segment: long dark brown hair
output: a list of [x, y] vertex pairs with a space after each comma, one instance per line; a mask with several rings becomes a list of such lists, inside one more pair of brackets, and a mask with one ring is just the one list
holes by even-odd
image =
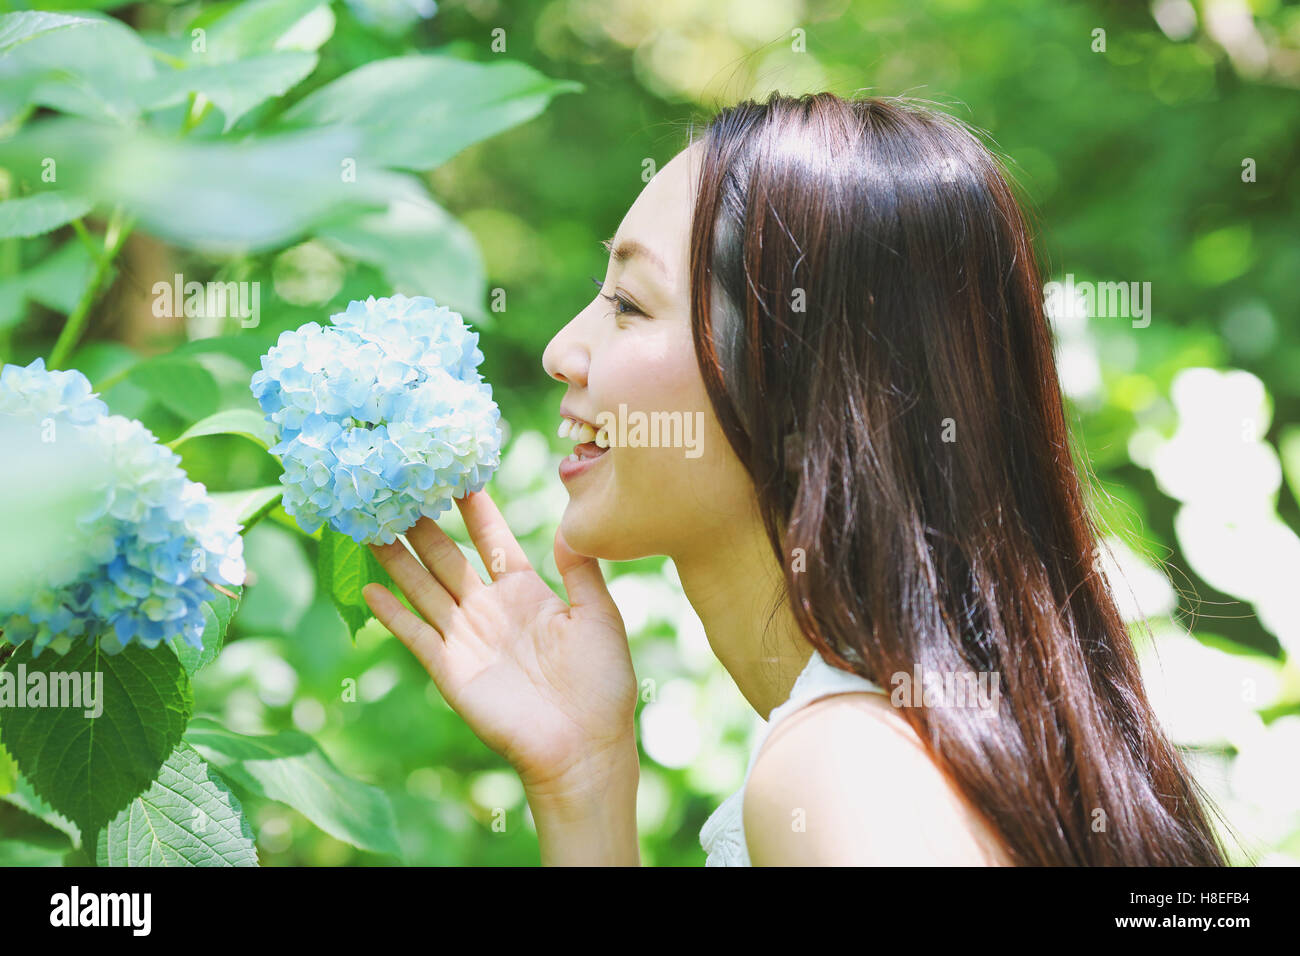
[[907, 707], [901, 711], [945, 774], [998, 833], [1013, 863], [1024, 865], [1225, 865], [1225, 853], [1206, 814], [1209, 802], [1156, 720], [1144, 690], [1129, 633], [1098, 565], [1097, 534], [1074, 457], [1043, 302], [1043, 285], [1026, 220], [994, 154], [967, 124], [937, 109], [901, 98], [844, 98], [826, 93], [746, 102], [724, 109], [701, 131], [702, 165], [690, 243], [692, 322], [696, 353], [712, 403], [731, 445], [753, 479], [769, 539], [785, 571], [785, 594], [806, 636], [830, 663], [887, 686], [891, 674], [923, 672], [995, 674], [1002, 699], [992, 718], [958, 707]]

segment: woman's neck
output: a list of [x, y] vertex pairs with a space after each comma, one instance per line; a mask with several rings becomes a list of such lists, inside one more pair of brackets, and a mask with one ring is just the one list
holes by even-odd
[[787, 700], [794, 683], [809, 660], [814, 649], [802, 635], [787, 600], [782, 600], [773, 613], [773, 606], [784, 579], [757, 515], [752, 521], [731, 526], [724, 536], [698, 536], [707, 545], [700, 550], [672, 556], [686, 596], [702, 622], [711, 648], [732, 677], [744, 697], [765, 720], [773, 708]]

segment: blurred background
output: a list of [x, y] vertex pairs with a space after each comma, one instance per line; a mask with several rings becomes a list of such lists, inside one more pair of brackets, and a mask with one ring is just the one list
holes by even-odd
[[[228, 125], [181, 99], [173, 123], [201, 144], [276, 125], [311, 91], [364, 64], [417, 51], [486, 63], [507, 57], [565, 85], [510, 128], [463, 148], [454, 140], [418, 174], [437, 205], [412, 204], [363, 229], [302, 227], [291, 180], [312, 162], [308, 144], [266, 174], [224, 179], [220, 159], [188, 154], [197, 178], [175, 194], [150, 192], [164, 178], [147, 147], [133, 155], [77, 132], [83, 177], [109, 201], [75, 222], [31, 237], [11, 229], [0, 241], [0, 359], [23, 364], [50, 351], [68, 314], [84, 310], [85, 330], [65, 365], [85, 371], [113, 412], [139, 418], [164, 441], [216, 408], [254, 408], [247, 376], [280, 331], [339, 312], [350, 299], [401, 292], [429, 295], [462, 311], [482, 333], [483, 366], [509, 427], [505, 461], [489, 488], [541, 572], [559, 589], [550, 544], [567, 496], [554, 471], [564, 443], [554, 436], [562, 387], [543, 373], [540, 355], [552, 335], [590, 301], [610, 237], [647, 178], [683, 147], [688, 129], [720, 106], [770, 91], [905, 94], [931, 100], [987, 133], [1033, 212], [1046, 280], [1149, 283], [1149, 323], [1090, 316], [1067, 298], [1053, 309], [1061, 374], [1077, 439], [1091, 462], [1094, 504], [1109, 546], [1108, 569], [1131, 623], [1157, 712], [1258, 863], [1300, 865], [1300, 312], [1300, 5], [1279, 0], [1155, 0], [1151, 3], [1044, 0], [443, 0], [362, 0], [280, 5], [261, 3], [80, 3], [131, 26], [160, 57], [178, 56], [196, 27], [219, 28], [238, 6], [279, 13], [275, 50], [313, 50], [315, 68]], [[536, 864], [539, 854], [517, 777], [451, 713], [416, 660], [373, 619], [353, 641], [316, 579], [314, 544], [275, 511], [246, 536], [251, 580], [221, 656], [196, 679], [197, 710], [248, 734], [294, 729], [313, 735], [340, 768], [389, 794], [410, 864]], [[642, 773], [638, 807], [644, 864], [702, 865], [698, 828], [741, 781], [757, 719], [714, 657], [666, 559], [606, 565], [644, 691], [638, 712]], [[264, 866], [393, 863], [332, 838], [280, 803], [248, 804]], [[243, 329], [238, 318], [156, 316], [152, 286], [178, 273], [200, 280], [260, 282], [260, 325]], [[47, 77], [35, 113], [92, 117], [115, 108], [124, 72], [112, 42], [84, 52], [79, 78]], [[249, 441], [224, 435], [180, 447], [188, 474], [217, 492], [275, 483], [277, 463]], [[126, 221], [136, 224], [102, 273], [78, 232], [109, 236]], [[34, 115], [0, 82], [4, 136]], [[24, 194], [22, 178], [0, 167], [0, 199]], [[282, 216], [255, 235], [246, 226], [260, 216]], [[210, 242], [226, 215], [234, 241]], [[441, 524], [465, 540], [455, 510]], [[188, 385], [179, 391], [158, 384], [178, 374]], [[243, 346], [205, 349], [214, 336]]]

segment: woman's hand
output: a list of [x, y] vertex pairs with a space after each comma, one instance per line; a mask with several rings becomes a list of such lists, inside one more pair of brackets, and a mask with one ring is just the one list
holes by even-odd
[[431, 520], [423, 517], [406, 535], [420, 562], [399, 541], [370, 547], [423, 619], [415, 616], [382, 585], [368, 584], [363, 593], [372, 611], [423, 663], [445, 699], [487, 746], [505, 758], [520, 775], [536, 817], [545, 806], [570, 829], [585, 811], [630, 794], [634, 811], [637, 767], [634, 721], [637, 691], [624, 624], [608, 592], [597, 561], [571, 551], [557, 530], [554, 553], [571, 605], [558, 598], [534, 570], [488, 494], [481, 491], [456, 500], [471, 537], [493, 580], [485, 584], [454, 542]]

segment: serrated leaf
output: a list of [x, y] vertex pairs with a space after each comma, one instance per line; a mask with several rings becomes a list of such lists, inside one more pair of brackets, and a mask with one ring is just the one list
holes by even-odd
[[43, 34], [66, 29], [93, 25], [101, 21], [92, 19], [38, 11], [21, 11], [0, 16], [0, 55], [7, 53], [12, 48]]
[[19, 648], [2, 670], [29, 680], [36, 673], [44, 674], [48, 685], [50, 672], [103, 674], [101, 712], [96, 717], [85, 717], [86, 707], [40, 707], [6, 708], [0, 728], [0, 739], [35, 792], [85, 833], [97, 831], [150, 785], [164, 761], [179, 742], [194, 705], [189, 678], [177, 657], [163, 648], [150, 650], [133, 643], [114, 656], [101, 651], [97, 643], [80, 642], [62, 657], [48, 650], [38, 658], [32, 658], [30, 643]]
[[78, 846], [80, 842], [80, 829], [64, 816], [53, 809], [49, 804], [36, 794], [27, 780], [19, 775], [14, 790], [0, 799], [36, 817], [55, 829], [64, 833], [72, 846]]
[[223, 781], [194, 749], [183, 743], [176, 748], [161, 769], [157, 780], [101, 831], [95, 852], [98, 866], [258, 866], [254, 836], [238, 800]]
[[215, 591], [213, 596], [201, 606], [205, 623], [201, 648], [195, 648], [178, 635], [170, 639], [168, 643], [188, 674], [192, 675], [215, 659], [220, 652], [230, 623], [237, 609], [242, 590], [236, 587], [234, 599]]
[[338, 532], [328, 526], [322, 526], [318, 553], [318, 579], [320, 585], [330, 597], [354, 640], [356, 632], [362, 628], [371, 614], [361, 592], [366, 584], [376, 581], [384, 582], [388, 579], [382, 567], [367, 546], [358, 544], [349, 537]]
[[0, 797], [3, 797], [13, 791], [17, 780], [17, 768], [6, 750], [0, 745]]
[[93, 205], [83, 198], [59, 191], [50, 191], [26, 197], [0, 202], [0, 238], [29, 238], [45, 234], [87, 214]]
[[365, 64], [305, 97], [283, 115], [281, 122], [291, 127], [340, 125], [357, 126], [365, 132], [365, 156], [383, 165], [422, 172], [439, 166], [470, 145], [539, 115], [555, 95], [582, 89], [580, 83], [550, 79], [525, 64], [513, 61], [483, 64], [447, 56], [420, 54], [384, 59]]
[[6, 841], [16, 841], [37, 846], [61, 854], [68, 852], [73, 846], [67, 834], [9, 801], [0, 801], [0, 847]]
[[339, 771], [310, 736], [290, 731], [268, 736], [246, 736], [230, 731], [208, 718], [195, 718], [186, 732], [185, 740], [218, 769], [231, 784], [251, 794], [287, 804], [330, 835], [364, 850], [400, 857], [401, 853], [393, 810], [387, 795], [379, 788], [354, 780]]

